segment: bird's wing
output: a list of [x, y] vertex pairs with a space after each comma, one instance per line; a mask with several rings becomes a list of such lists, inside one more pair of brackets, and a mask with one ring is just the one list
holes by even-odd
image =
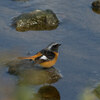
[[55, 56], [56, 55], [52, 52], [47, 50], [43, 50], [41, 51], [42, 55], [38, 57], [33, 61], [38, 64], [43, 63], [43, 62], [52, 60]]
[[30, 59], [34, 61], [34, 63], [38, 63], [37, 64], [47, 61], [52, 60], [55, 56], [56, 55], [52, 52], [48, 50], [44, 49], [42, 50], [33, 56], [27, 57], [18, 57], [18, 59]]
[[45, 62], [45, 61], [49, 61], [49, 59], [44, 55], [41, 56], [36, 58], [34, 61], [35, 64], [39, 64]]
[[43, 54], [40, 58], [40, 59], [45, 60], [50, 60], [44, 55]]
[[42, 58], [49, 58], [47, 59], [51, 60], [55, 57], [55, 53], [51, 52], [53, 51], [45, 50], [45, 49], [40, 52], [45, 56], [47, 56]]

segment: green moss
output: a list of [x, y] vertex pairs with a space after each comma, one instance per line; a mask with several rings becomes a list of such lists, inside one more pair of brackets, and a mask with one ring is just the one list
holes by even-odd
[[39, 66], [35, 66], [32, 64], [34, 63], [27, 60], [22, 60], [20, 61], [14, 61], [7, 63], [7, 66], [9, 66], [8, 72], [11, 74], [13, 74], [19, 76], [19, 84], [28, 85], [28, 84], [32, 85], [36, 85], [47, 84], [45, 83], [51, 84], [57, 82], [58, 80], [62, 78], [62, 77], [58, 70], [53, 67], [49, 69], [44, 69]]
[[100, 85], [98, 85], [93, 91], [93, 92], [100, 100]]

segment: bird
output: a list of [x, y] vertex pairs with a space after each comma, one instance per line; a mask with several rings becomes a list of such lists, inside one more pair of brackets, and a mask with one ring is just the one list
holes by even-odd
[[38, 64], [44, 68], [49, 68], [55, 65], [56, 62], [58, 58], [59, 52], [58, 54], [58, 49], [61, 44], [54, 42], [53, 42], [50, 44], [45, 48], [35, 54], [35, 55], [27, 57], [18, 57], [18, 59], [29, 59], [35, 62], [34, 63], [34, 64]]

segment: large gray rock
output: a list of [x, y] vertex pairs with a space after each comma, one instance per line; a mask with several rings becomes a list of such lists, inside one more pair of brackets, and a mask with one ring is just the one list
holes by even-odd
[[14, 18], [13, 20], [13, 24], [12, 24], [16, 29], [17, 31], [21, 31], [36, 30], [51, 30], [57, 28], [57, 27], [59, 23], [59, 21], [55, 14], [52, 10], [36, 10], [34, 11], [29, 13], [25, 13], [20, 15], [19, 16]]

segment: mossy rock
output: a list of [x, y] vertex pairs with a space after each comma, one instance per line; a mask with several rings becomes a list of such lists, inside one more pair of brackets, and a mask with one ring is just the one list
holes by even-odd
[[36, 31], [41, 30], [51, 30], [56, 29], [59, 23], [59, 21], [55, 14], [52, 10], [36, 10], [29, 13], [26, 13], [22, 14], [17, 17], [13, 18], [13, 21], [12, 26], [16, 28], [17, 31], [23, 31], [34, 30], [38, 30]]
[[20, 60], [16, 61], [13, 61], [8, 63], [7, 66], [9, 67], [8, 70], [9, 73], [15, 75], [19, 76], [19, 84], [23, 84], [25, 85], [29, 84], [32, 85], [36, 85], [47, 84], [45, 83], [50, 84], [57, 82], [60, 78], [61, 79], [62, 77], [59, 71], [53, 67], [48, 69], [45, 69], [41, 67], [36, 65], [37, 66], [33, 66], [33, 62], [32, 61], [24, 60]]
[[100, 0], [99, 0], [92, 2], [92, 10], [97, 13], [100, 14]]
[[93, 91], [93, 92], [100, 100], [100, 85], [98, 85]]

